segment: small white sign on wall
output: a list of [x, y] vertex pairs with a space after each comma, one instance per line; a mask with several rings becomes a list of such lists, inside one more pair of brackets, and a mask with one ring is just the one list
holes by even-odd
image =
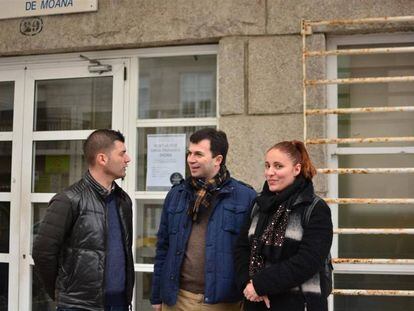
[[185, 164], [186, 142], [186, 134], [147, 134], [147, 164], [146, 187], [147, 191], [159, 191], [168, 190], [175, 182], [179, 182], [185, 175]]
[[47, 15], [62, 14], [97, 11], [98, 7], [98, 0], [0, 0], [0, 19], [9, 19], [13, 18], [37, 16]]

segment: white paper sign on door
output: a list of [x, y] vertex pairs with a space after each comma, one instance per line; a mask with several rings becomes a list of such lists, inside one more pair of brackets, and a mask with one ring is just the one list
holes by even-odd
[[186, 143], [186, 134], [147, 134], [147, 163], [146, 186], [147, 191], [158, 191], [169, 190], [171, 186], [181, 178], [185, 177], [185, 165]]

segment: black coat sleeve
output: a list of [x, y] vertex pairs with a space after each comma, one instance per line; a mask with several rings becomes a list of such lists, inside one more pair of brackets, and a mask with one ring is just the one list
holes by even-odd
[[248, 234], [251, 222], [250, 213], [247, 213], [246, 218], [243, 225], [240, 230], [240, 233], [238, 237], [234, 251], [234, 262], [236, 273], [236, 283], [240, 291], [243, 291], [250, 279], [249, 274], [250, 249], [250, 244]]
[[55, 284], [58, 272], [59, 256], [66, 237], [72, 228], [73, 220], [73, 214], [71, 203], [65, 194], [56, 194], [49, 203], [49, 205], [45, 215], [39, 226], [38, 232], [34, 239], [32, 255], [35, 264], [34, 271], [42, 281], [49, 296], [53, 299], [55, 299]]
[[304, 230], [302, 239], [297, 252], [287, 259], [271, 265], [258, 272], [253, 278], [253, 284], [256, 291], [259, 295], [270, 295], [279, 293], [300, 285], [313, 276], [318, 272], [324, 263], [325, 258], [328, 256], [332, 242], [333, 230], [330, 209], [324, 201], [320, 201], [315, 207], [313, 211], [308, 224]]

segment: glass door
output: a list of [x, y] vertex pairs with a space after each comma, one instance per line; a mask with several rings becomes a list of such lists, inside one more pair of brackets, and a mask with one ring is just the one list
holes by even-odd
[[[138, 79], [136, 83], [138, 105], [131, 105], [131, 109], [136, 108], [135, 112], [131, 114], [133, 127], [130, 132], [132, 137], [134, 131], [136, 136], [135, 163], [131, 163], [131, 169], [135, 168], [135, 199], [135, 224], [134, 228], [135, 240], [135, 310], [151, 311], [150, 297], [154, 259], [156, 250], [156, 235], [158, 231], [164, 199], [172, 184], [168, 174], [167, 182], [160, 186], [159, 181], [155, 183], [149, 178], [151, 171], [150, 139], [165, 137], [171, 141], [175, 137], [184, 137], [185, 143], [193, 132], [204, 127], [217, 127], [217, 103], [216, 99], [217, 63], [216, 52], [212, 50], [203, 53], [191, 51], [191, 55], [162, 55], [154, 57], [141, 57], [135, 65], [131, 64], [131, 67], [138, 69]], [[185, 165], [185, 155], [180, 159], [174, 159]], [[181, 172], [183, 177], [189, 176], [188, 169]]]
[[0, 311], [41, 311], [54, 310], [55, 306], [45, 293], [40, 282], [33, 273], [32, 243], [48, 204], [53, 195], [79, 179], [86, 169], [82, 156], [82, 143], [95, 128], [110, 128], [122, 131], [125, 135], [128, 152], [134, 160], [130, 164], [122, 187], [133, 199], [134, 247], [136, 282], [133, 304], [136, 310], [151, 310], [149, 298], [156, 235], [163, 201], [170, 186], [161, 188], [153, 187], [146, 178], [148, 163], [148, 137], [172, 135], [188, 137], [192, 132], [202, 127], [218, 127], [217, 92], [217, 46], [204, 46], [178, 47], [121, 52], [115, 51], [88, 53], [100, 57], [98, 62], [91, 62], [74, 54], [22, 57], [8, 59], [0, 58], [0, 290]]
[[80, 179], [87, 168], [83, 160], [83, 141], [96, 128], [111, 128], [123, 131], [124, 125], [124, 71], [127, 65], [126, 61], [117, 60], [115, 61], [105, 61], [105, 65], [111, 66], [111, 70], [95, 72], [88, 62], [40, 65], [28, 67], [25, 72], [25, 94], [23, 119], [19, 122], [23, 128], [22, 149], [23, 156], [21, 178], [22, 182], [20, 216], [20, 246], [19, 267], [20, 271], [19, 284], [19, 310], [29, 310], [38, 311], [54, 310], [55, 306], [43, 289], [41, 283], [33, 272], [32, 243], [49, 201], [53, 195]]
[[20, 200], [19, 195], [21, 182], [19, 178], [20, 172], [21, 150], [21, 139], [22, 133], [20, 121], [22, 116], [22, 111], [21, 104], [23, 100], [23, 95], [21, 91], [23, 84], [23, 71], [15, 70], [8, 70], [0, 73], [0, 310], [13, 310], [13, 306], [18, 305], [18, 282], [19, 268], [18, 264], [19, 254], [19, 212]]

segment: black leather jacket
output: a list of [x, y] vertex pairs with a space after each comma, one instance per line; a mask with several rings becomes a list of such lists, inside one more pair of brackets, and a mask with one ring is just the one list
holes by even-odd
[[[59, 307], [74, 308], [81, 308], [87, 310], [104, 310], [104, 302], [106, 246], [107, 226], [105, 199], [108, 192], [94, 180], [88, 171], [81, 180], [53, 197], [49, 204], [46, 214], [41, 224], [33, 245], [33, 257], [35, 264], [35, 271], [42, 280], [49, 295], [56, 300]], [[130, 198], [119, 186], [115, 185], [114, 191], [117, 197], [118, 204], [126, 255], [126, 295], [127, 303], [131, 304], [134, 282], [134, 270], [132, 252], [132, 204]]]

